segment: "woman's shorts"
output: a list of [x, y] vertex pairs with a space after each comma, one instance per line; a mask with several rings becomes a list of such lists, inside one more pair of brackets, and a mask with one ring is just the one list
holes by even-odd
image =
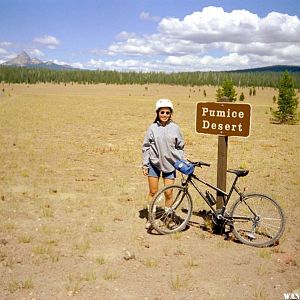
[[150, 163], [149, 166], [148, 176], [151, 177], [155, 177], [159, 178], [162, 172], [162, 176], [162, 177], [168, 179], [175, 179], [176, 177], [176, 171], [165, 173], [160, 171], [158, 168]]

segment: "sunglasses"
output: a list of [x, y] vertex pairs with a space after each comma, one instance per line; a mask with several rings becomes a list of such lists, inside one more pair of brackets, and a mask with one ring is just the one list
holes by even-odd
[[165, 114], [166, 115], [170, 115], [170, 111], [160, 111], [159, 114], [164, 115]]

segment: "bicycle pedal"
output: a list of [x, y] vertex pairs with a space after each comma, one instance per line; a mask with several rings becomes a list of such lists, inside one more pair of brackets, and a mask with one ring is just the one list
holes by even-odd
[[247, 236], [252, 239], [256, 239], [256, 237], [254, 233], [248, 233]]
[[218, 220], [224, 219], [223, 218], [222, 214], [217, 214], [216, 217]]

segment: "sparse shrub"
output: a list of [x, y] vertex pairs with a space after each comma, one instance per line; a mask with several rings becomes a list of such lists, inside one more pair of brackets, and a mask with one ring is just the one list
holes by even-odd
[[100, 233], [104, 231], [104, 229], [102, 225], [94, 224], [93, 225], [92, 223], [91, 228], [92, 233]]
[[31, 278], [27, 279], [24, 282], [22, 281], [19, 282], [15, 280], [12, 280], [10, 283], [9, 281], [8, 289], [10, 293], [13, 293], [20, 289], [32, 289], [33, 287], [33, 283]]
[[96, 281], [96, 275], [94, 271], [89, 271], [91, 272], [88, 272], [84, 275], [82, 276], [82, 280], [85, 281], [91, 282]]
[[32, 242], [33, 238], [31, 235], [22, 235], [24, 236], [20, 236], [18, 239], [20, 243], [28, 243]]
[[197, 267], [199, 266], [199, 262], [196, 260], [194, 260], [191, 256], [185, 264], [186, 267], [189, 268]]
[[75, 245], [75, 249], [79, 251], [82, 254], [86, 253], [90, 248], [91, 247], [90, 245], [90, 241], [88, 240], [84, 240], [80, 242]]
[[174, 278], [172, 275], [171, 283], [171, 287], [173, 291], [177, 291], [183, 289], [187, 289], [189, 286], [189, 280], [186, 278], [182, 277], [177, 274], [176, 275]]
[[262, 258], [266, 259], [270, 259], [271, 257], [271, 252], [267, 249], [261, 249], [259, 253], [259, 256]]
[[104, 281], [105, 280], [109, 280], [112, 281], [117, 279], [119, 276], [117, 272], [118, 271], [110, 270], [106, 270], [103, 276]]
[[170, 239], [174, 240], [178, 240], [182, 238], [183, 237], [183, 233], [181, 232], [176, 232], [170, 235]]
[[40, 245], [41, 246], [37, 246], [33, 248], [33, 253], [36, 255], [48, 255], [50, 252], [50, 248], [46, 246]]
[[156, 267], [158, 264], [156, 260], [151, 258], [146, 258], [143, 263], [144, 263], [144, 265], [150, 268]]
[[53, 209], [49, 206], [51, 205], [45, 205], [42, 210], [42, 213], [43, 217], [48, 218], [52, 218], [54, 216]]
[[66, 286], [67, 292], [68, 290], [68, 295], [74, 295], [79, 293], [83, 286], [82, 284], [82, 280], [80, 278], [74, 277], [70, 274], [68, 276], [68, 281], [69, 281], [67, 285]]
[[22, 288], [25, 289], [32, 289], [33, 287], [33, 283], [31, 278], [27, 279], [26, 279], [24, 283], [22, 281]]
[[256, 290], [254, 293], [254, 299], [259, 300], [266, 300], [267, 298], [266, 294], [264, 290], [265, 289], [258, 289], [260, 290]]
[[104, 262], [106, 262], [104, 257], [98, 257], [96, 258], [96, 262], [98, 265], [102, 265], [106, 263]]
[[180, 289], [182, 285], [182, 283], [181, 283], [179, 275], [177, 274], [174, 279], [173, 277], [171, 280], [171, 284], [172, 290], [180, 290]]
[[15, 292], [20, 288], [19, 284], [16, 280], [12, 280], [14, 281], [9, 282], [8, 289], [10, 293], [14, 293]]

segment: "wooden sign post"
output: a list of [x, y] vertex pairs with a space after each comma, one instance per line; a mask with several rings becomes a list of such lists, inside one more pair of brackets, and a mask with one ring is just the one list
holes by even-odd
[[[228, 136], [218, 136], [218, 148], [217, 169], [217, 187], [222, 190], [226, 192], [227, 167], [227, 163], [228, 141]], [[216, 209], [220, 209], [223, 207], [224, 203], [224, 199], [222, 195], [218, 192], [217, 193], [217, 198]], [[227, 97], [222, 97], [219, 102], [229, 102], [229, 98]]]
[[[198, 133], [218, 135], [218, 155], [217, 178], [217, 187], [226, 192], [226, 179], [227, 163], [228, 141], [228, 136], [234, 136], [247, 137], [250, 135], [251, 119], [251, 104], [240, 104], [230, 103], [227, 97], [222, 97], [220, 102], [198, 102], [196, 112], [196, 132]], [[224, 201], [223, 197], [217, 193], [217, 204], [216, 208], [218, 209], [223, 207]]]

